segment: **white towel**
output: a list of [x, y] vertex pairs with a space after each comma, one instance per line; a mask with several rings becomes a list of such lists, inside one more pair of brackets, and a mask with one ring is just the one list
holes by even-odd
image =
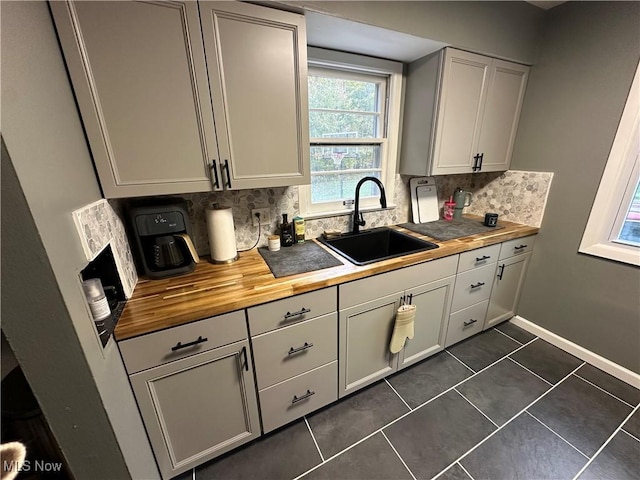
[[416, 313], [416, 305], [403, 305], [398, 308], [396, 315], [394, 328], [389, 347], [391, 353], [398, 353], [404, 346], [407, 338], [411, 339], [414, 338], [414, 321]]

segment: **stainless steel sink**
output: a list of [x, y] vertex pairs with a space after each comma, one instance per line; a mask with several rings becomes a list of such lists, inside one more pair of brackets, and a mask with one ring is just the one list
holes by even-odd
[[357, 233], [348, 233], [336, 238], [329, 239], [319, 238], [320, 242], [326, 245], [356, 265], [364, 265], [392, 258], [437, 248], [438, 245], [386, 227], [375, 228]]

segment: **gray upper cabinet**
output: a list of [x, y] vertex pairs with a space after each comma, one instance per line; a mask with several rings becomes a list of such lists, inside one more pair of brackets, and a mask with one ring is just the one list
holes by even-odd
[[263, 7], [232, 2], [170, 2], [50, 2], [96, 167], [105, 196], [110, 198], [300, 184], [309, 182], [306, 80], [306, 39], [304, 17]]
[[200, 6], [207, 63], [218, 136], [218, 142], [223, 181], [228, 188], [250, 188], [305, 184], [310, 182], [309, 163], [306, 34], [304, 16], [238, 2], [200, 1]]
[[403, 145], [401, 159], [401, 173], [413, 175], [439, 175], [508, 170], [529, 70], [527, 66], [449, 48], [426, 57], [410, 64], [408, 70], [405, 113], [403, 125]]

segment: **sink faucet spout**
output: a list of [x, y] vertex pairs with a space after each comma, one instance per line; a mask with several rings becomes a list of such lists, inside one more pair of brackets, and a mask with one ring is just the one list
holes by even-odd
[[380, 204], [382, 208], [386, 208], [387, 206], [385, 190], [383, 184], [377, 177], [368, 176], [361, 179], [358, 183], [355, 190], [355, 200], [352, 233], [357, 234], [359, 231], [360, 226], [364, 226], [366, 223], [359, 209], [359, 203], [360, 189], [363, 183], [367, 181], [372, 181], [378, 185], [380, 192]]

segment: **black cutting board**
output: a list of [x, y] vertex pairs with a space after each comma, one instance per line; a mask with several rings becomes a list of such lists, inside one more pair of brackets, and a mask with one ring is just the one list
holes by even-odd
[[488, 227], [483, 224], [481, 220], [461, 218], [450, 221], [442, 220], [418, 224], [412, 223], [405, 223], [398, 225], [407, 229], [430, 237], [436, 240], [443, 241], [464, 237], [496, 230], [504, 228], [504, 226]]
[[258, 251], [264, 259], [275, 277], [277, 278], [329, 268], [342, 265], [343, 263], [325, 250], [316, 243], [312, 241], [307, 241], [300, 244], [295, 244], [290, 247], [281, 247], [279, 251], [272, 252], [266, 247], [260, 247]]

